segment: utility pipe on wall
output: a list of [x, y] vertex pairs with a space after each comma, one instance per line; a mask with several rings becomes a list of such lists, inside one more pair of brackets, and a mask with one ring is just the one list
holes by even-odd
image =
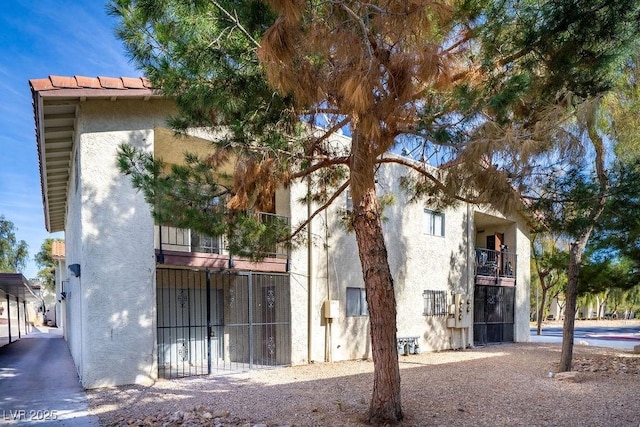
[[[466, 201], [467, 217], [467, 225], [467, 258], [466, 297], [471, 299], [470, 288], [470, 284], [472, 280], [475, 280], [475, 269], [472, 267], [475, 262], [475, 233], [473, 233], [471, 220], [472, 211], [470, 203]], [[472, 334], [473, 328], [464, 328], [460, 331], [463, 335], [462, 346], [464, 351], [466, 348], [466, 344], [464, 336], [465, 330], [470, 343], [473, 343], [473, 338]], [[473, 288], [475, 294], [475, 285]], [[473, 243], [472, 240], [472, 235], [473, 237]], [[473, 307], [474, 311], [475, 307]]]
[[308, 312], [308, 319], [307, 342], [308, 348], [307, 363], [311, 363], [312, 359], [313, 331], [312, 325], [313, 311], [313, 300], [312, 296], [314, 276], [313, 271], [313, 255], [312, 232], [312, 222], [311, 217], [312, 213], [311, 198], [311, 178], [309, 177], [307, 181], [307, 219], [308, 221], [307, 228], [308, 248], [307, 246], [308, 258], [308, 307], [307, 305]]
[[[326, 291], [327, 299], [330, 304], [331, 298], [331, 290], [329, 278], [329, 249], [328, 240], [329, 236], [328, 229], [328, 216], [327, 209], [324, 210], [324, 229], [325, 233], [324, 240], [324, 244], [326, 268]], [[333, 362], [332, 349], [332, 318], [326, 318], [325, 335], [325, 362]]]
[[470, 283], [473, 277], [472, 265], [471, 256], [471, 251], [475, 246], [475, 237], [473, 242], [473, 246], [469, 246], [471, 245], [472, 230], [471, 229], [471, 208], [469, 202], [466, 202], [467, 217], [466, 224], [467, 232], [466, 241], [467, 239], [466, 258], [467, 256], [466, 265], [467, 269], [466, 270], [467, 274], [466, 275], [466, 294], [469, 295], [470, 287]]

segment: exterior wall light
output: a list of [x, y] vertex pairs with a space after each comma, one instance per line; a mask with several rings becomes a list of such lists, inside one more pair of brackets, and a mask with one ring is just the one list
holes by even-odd
[[68, 266], [69, 270], [73, 273], [75, 277], [80, 277], [81, 273], [81, 269], [80, 264], [72, 264]]

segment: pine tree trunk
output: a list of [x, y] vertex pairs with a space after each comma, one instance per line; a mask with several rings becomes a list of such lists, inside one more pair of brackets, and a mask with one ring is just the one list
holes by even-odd
[[372, 159], [365, 153], [358, 154], [356, 149], [355, 159], [351, 169], [351, 183], [354, 206], [354, 216], [353, 225], [357, 241], [365, 286], [371, 330], [371, 341], [374, 366], [374, 377], [373, 392], [368, 415], [369, 424], [380, 425], [399, 422], [403, 417], [400, 390], [400, 378], [396, 338], [396, 304], [393, 281], [388, 262], [387, 252], [383, 236], [378, 203], [375, 189], [374, 166]]
[[559, 366], [559, 372], [567, 372], [572, 370], [572, 358], [574, 342], [575, 317], [576, 311], [578, 281], [582, 255], [589, 233], [586, 238], [582, 237], [580, 241], [572, 244], [570, 250], [570, 255], [568, 271], [568, 279], [565, 296], [566, 303], [563, 327], [563, 337], [561, 354]]

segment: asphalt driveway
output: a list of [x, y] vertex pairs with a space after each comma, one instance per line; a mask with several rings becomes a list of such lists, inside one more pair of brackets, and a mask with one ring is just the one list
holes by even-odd
[[79, 382], [69, 349], [57, 328], [37, 327], [34, 331], [18, 341], [0, 348], [0, 425], [77, 426], [98, 426], [98, 418], [87, 412], [87, 396]]
[[[635, 346], [640, 345], [640, 321], [636, 320], [628, 320], [626, 321], [576, 321], [574, 333], [574, 345], [587, 345], [625, 350], [633, 350]], [[533, 325], [530, 330], [532, 342], [553, 343], [562, 343], [563, 323], [559, 322], [544, 322], [541, 336], [536, 335], [536, 329]]]

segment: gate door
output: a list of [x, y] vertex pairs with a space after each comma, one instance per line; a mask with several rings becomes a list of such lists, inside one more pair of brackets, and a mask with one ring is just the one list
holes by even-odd
[[215, 371], [235, 371], [290, 364], [291, 349], [289, 276], [284, 274], [212, 272], [174, 269], [157, 269], [158, 348], [159, 377], [168, 378], [209, 374]]
[[252, 294], [253, 298], [251, 318], [252, 322], [252, 357], [250, 361], [252, 367], [261, 366], [270, 366], [287, 365], [291, 364], [290, 327], [290, 297], [288, 275], [252, 274]]
[[474, 299], [474, 345], [484, 345], [492, 343], [513, 342], [514, 338], [514, 315], [515, 287], [476, 285]]
[[172, 378], [196, 375], [203, 375], [208, 373], [208, 351], [207, 322], [208, 318], [207, 295], [207, 279], [205, 271], [200, 271], [173, 269], [158, 269], [156, 273], [157, 297], [158, 375], [162, 378]]

